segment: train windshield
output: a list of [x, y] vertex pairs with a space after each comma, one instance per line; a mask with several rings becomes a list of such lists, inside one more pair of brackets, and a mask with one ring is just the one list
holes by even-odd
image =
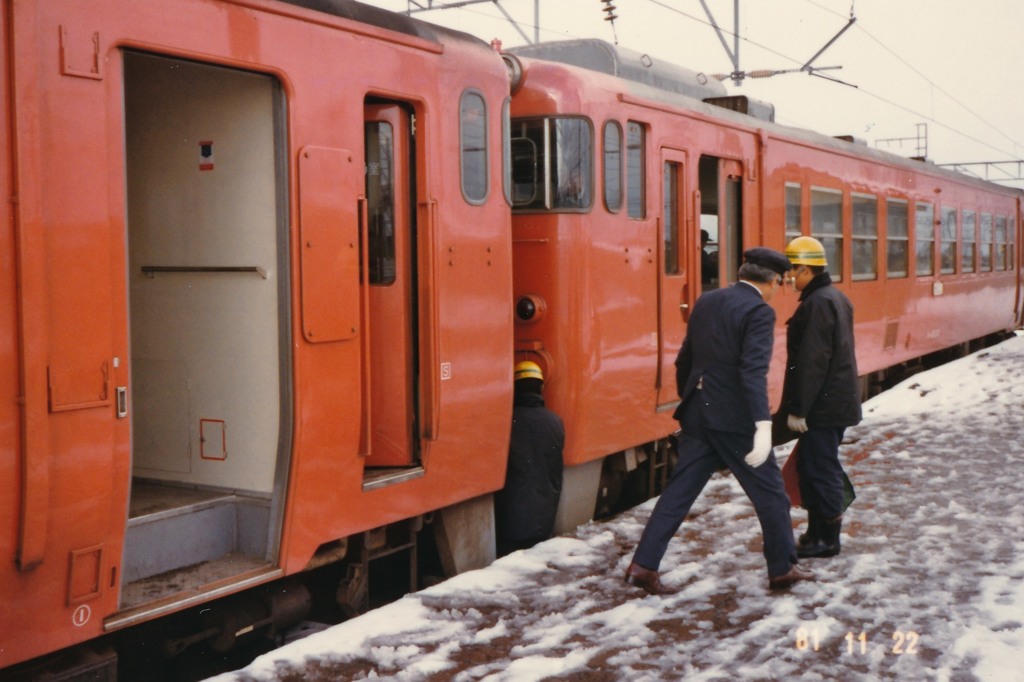
[[519, 210], [586, 210], [592, 205], [593, 189], [593, 135], [590, 121], [583, 118], [540, 118], [536, 119], [517, 119], [512, 121], [511, 155], [512, 161], [512, 208]]

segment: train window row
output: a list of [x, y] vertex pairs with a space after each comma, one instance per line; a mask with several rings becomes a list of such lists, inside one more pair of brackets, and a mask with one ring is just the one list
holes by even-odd
[[[831, 274], [837, 282], [847, 277], [843, 255], [849, 238], [851, 277], [852, 281], [871, 281], [883, 276], [890, 279], [947, 274], [1004, 271], [1015, 268], [1012, 220], [1006, 216], [964, 208], [940, 205], [937, 219], [934, 203], [849, 191], [851, 226], [844, 227], [844, 191], [838, 188], [814, 186], [804, 188], [800, 183], [786, 182], [784, 192], [786, 240], [803, 234], [804, 204], [808, 204], [810, 234], [824, 244]], [[594, 204], [593, 130], [590, 120], [580, 117], [516, 119], [512, 124], [510, 144], [511, 172], [510, 202], [515, 210], [586, 211]], [[624, 131], [619, 121], [607, 121], [602, 130], [603, 202], [607, 211], [618, 214], [625, 204], [627, 217], [641, 220], [646, 215], [645, 132], [643, 124], [628, 120]], [[470, 190], [486, 191], [486, 154], [481, 152], [479, 162], [484, 165], [471, 173], [464, 159], [464, 172], [483, 185], [466, 188], [467, 199], [475, 195]], [[483, 120], [483, 102], [480, 98], [478, 118]], [[671, 178], [665, 177], [666, 188], [676, 186]], [[471, 157], [464, 136], [464, 158]], [[666, 257], [671, 257], [672, 244], [666, 247]]]
[[[849, 192], [852, 224], [848, 233], [842, 226], [844, 192], [840, 189], [811, 186], [809, 190], [810, 234], [823, 243], [833, 280], [843, 280], [844, 234], [850, 235], [852, 281], [878, 280], [880, 260], [885, 265], [884, 274], [888, 279], [907, 278], [911, 272], [920, 277], [948, 274], [1005, 271], [1015, 268], [1012, 220], [1006, 216], [964, 208], [940, 206], [937, 220], [935, 204], [925, 201], [914, 201], [912, 211], [910, 200], [892, 197], [879, 201], [878, 197], [869, 193]], [[784, 187], [786, 241], [803, 233], [804, 193], [801, 184], [789, 182]], [[879, 259], [882, 237], [879, 226], [884, 224], [884, 258]], [[910, 229], [912, 215], [914, 228], [912, 235]]]

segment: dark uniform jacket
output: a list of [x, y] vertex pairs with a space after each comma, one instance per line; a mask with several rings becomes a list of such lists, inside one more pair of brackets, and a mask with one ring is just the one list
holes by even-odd
[[545, 407], [543, 397], [539, 394], [517, 390], [515, 394], [512, 429], [505, 487], [495, 495], [496, 531], [500, 541], [533, 543], [549, 538], [552, 532], [562, 486], [563, 468], [564, 426], [560, 417]]
[[854, 343], [853, 307], [846, 296], [831, 285], [831, 276], [825, 272], [814, 277], [801, 293], [800, 304], [793, 316], [787, 323], [787, 360], [782, 403], [784, 413], [806, 418], [809, 428], [842, 428], [858, 424], [862, 417]]
[[675, 413], [676, 420], [681, 420], [684, 405], [691, 397], [702, 401], [708, 429], [752, 435], [755, 422], [771, 420], [767, 391], [767, 374], [772, 353], [774, 337], [775, 312], [764, 300], [759, 291], [747, 283], [739, 282], [727, 288], [708, 291], [698, 298], [687, 326], [687, 333], [675, 363], [678, 392], [682, 401]]

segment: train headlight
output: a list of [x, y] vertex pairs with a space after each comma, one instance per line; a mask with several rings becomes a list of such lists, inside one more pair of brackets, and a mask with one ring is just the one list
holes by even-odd
[[535, 322], [543, 318], [546, 308], [546, 304], [542, 298], [533, 294], [529, 294], [519, 298], [516, 304], [516, 316], [518, 321], [530, 323]]

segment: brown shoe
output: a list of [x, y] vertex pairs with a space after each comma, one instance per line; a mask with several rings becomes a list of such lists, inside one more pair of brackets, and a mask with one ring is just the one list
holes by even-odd
[[669, 591], [661, 584], [658, 572], [643, 567], [635, 563], [631, 562], [625, 574], [624, 581], [628, 584], [640, 587], [648, 593], [654, 595], [658, 595], [667, 594]]
[[798, 582], [805, 581], [815, 581], [816, 579], [812, 572], [800, 568], [797, 564], [793, 564], [789, 572], [783, 575], [769, 578], [769, 588], [772, 590], [782, 590], [787, 589]]

